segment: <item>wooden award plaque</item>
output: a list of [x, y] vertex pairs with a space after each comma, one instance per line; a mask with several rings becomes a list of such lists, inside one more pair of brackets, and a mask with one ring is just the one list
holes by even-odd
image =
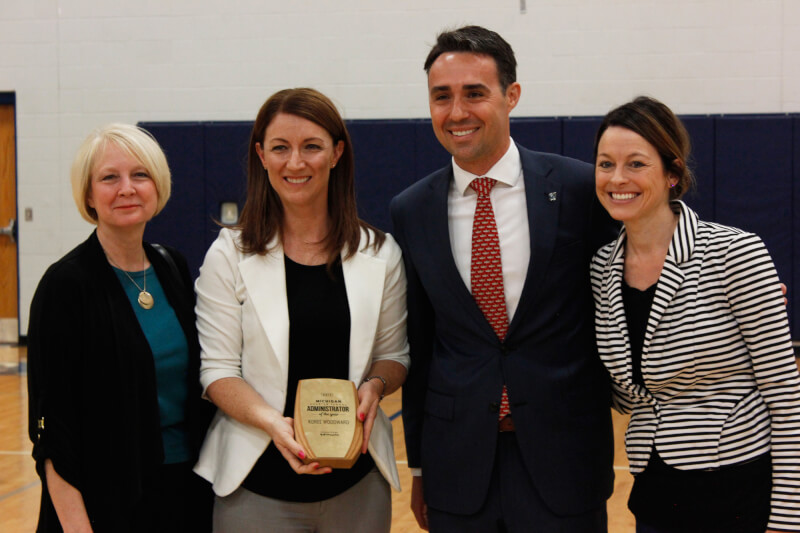
[[304, 463], [318, 462], [320, 466], [345, 469], [351, 468], [361, 454], [363, 434], [363, 424], [357, 418], [358, 397], [355, 385], [349, 380], [318, 378], [299, 381], [297, 390], [294, 415], [295, 440], [303, 446], [306, 453]]

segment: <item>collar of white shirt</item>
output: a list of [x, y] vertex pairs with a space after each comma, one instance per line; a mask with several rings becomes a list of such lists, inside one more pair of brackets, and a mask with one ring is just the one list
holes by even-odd
[[[513, 187], [518, 181], [522, 174], [520, 154], [516, 145], [512, 139], [510, 139], [510, 145], [506, 152], [484, 176], [490, 177], [509, 187]], [[470, 192], [476, 194], [469, 186], [474, 179], [481, 177], [464, 170], [457, 165], [453, 158], [452, 164], [456, 189], [463, 194]]]

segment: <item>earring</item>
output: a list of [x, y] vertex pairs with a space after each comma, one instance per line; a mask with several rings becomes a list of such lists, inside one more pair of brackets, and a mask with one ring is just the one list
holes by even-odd
[[671, 183], [670, 186], [670, 188], [674, 188], [676, 185], [675, 183]]

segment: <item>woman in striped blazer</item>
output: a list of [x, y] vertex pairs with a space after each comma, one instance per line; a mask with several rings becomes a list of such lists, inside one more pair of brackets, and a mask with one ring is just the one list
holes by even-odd
[[605, 118], [595, 140], [596, 193], [612, 217], [625, 223], [618, 239], [598, 251], [591, 264], [591, 277], [596, 306], [596, 330], [599, 353], [613, 380], [615, 409], [632, 415], [626, 435], [626, 447], [634, 482], [629, 504], [637, 520], [637, 532], [733, 532], [800, 531], [800, 383], [779, 281], [769, 253], [757, 235], [702, 220], [679, 199], [693, 183], [686, 164], [691, 143], [681, 121], [663, 104], [650, 98], [640, 97], [611, 111]]

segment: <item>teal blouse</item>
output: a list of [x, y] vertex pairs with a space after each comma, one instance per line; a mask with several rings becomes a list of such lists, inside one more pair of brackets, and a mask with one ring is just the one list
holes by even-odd
[[115, 267], [113, 268], [123, 287], [153, 354], [155, 366], [157, 391], [165, 464], [171, 464], [189, 461], [191, 456], [185, 419], [187, 396], [188, 347], [183, 331], [175, 313], [169, 303], [152, 266], [143, 271], [127, 273], [140, 287], [144, 287], [144, 279], [146, 273], [147, 289], [154, 299], [154, 306], [148, 310], [141, 307], [138, 303], [139, 290], [123, 271]]

